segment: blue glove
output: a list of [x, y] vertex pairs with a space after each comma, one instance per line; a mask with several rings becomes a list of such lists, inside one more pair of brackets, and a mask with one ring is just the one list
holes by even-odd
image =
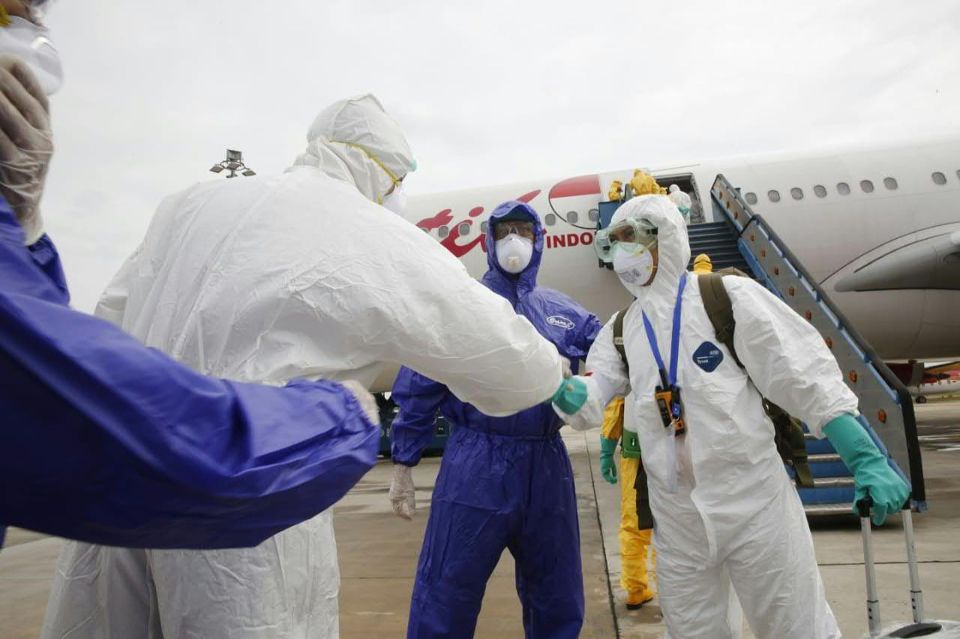
[[601, 446], [600, 463], [600, 471], [602, 476], [609, 484], [617, 484], [617, 468], [614, 459], [614, 455], [617, 445], [617, 440], [608, 439], [601, 435], [600, 442]]
[[574, 415], [581, 409], [588, 399], [588, 390], [586, 385], [580, 377], [576, 376], [564, 380], [553, 396], [552, 399], [553, 404], [561, 411], [567, 415]]
[[854, 511], [856, 511], [856, 503], [868, 495], [873, 499], [872, 520], [875, 525], [883, 524], [888, 514], [901, 511], [911, 492], [905, 481], [895, 472], [861, 424], [851, 414], [844, 414], [832, 420], [823, 427], [823, 432], [854, 476], [855, 484], [855, 496]]

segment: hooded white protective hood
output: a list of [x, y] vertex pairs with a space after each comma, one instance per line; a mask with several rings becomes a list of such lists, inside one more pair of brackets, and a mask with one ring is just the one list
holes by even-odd
[[367, 199], [379, 204], [394, 185], [394, 181], [402, 178], [415, 169], [415, 162], [408, 143], [399, 126], [385, 111], [378, 99], [370, 93], [336, 102], [322, 111], [315, 119], [307, 134], [308, 149], [294, 162], [294, 166], [306, 165], [318, 167], [330, 176], [354, 184]]
[[659, 305], [660, 300], [672, 305], [681, 274], [685, 272], [690, 258], [689, 242], [685, 225], [678, 209], [668, 197], [660, 195], [646, 195], [633, 198], [620, 207], [611, 219], [611, 226], [625, 220], [645, 220], [657, 227], [659, 260], [653, 281], [647, 286], [623, 284], [643, 305], [650, 304]]

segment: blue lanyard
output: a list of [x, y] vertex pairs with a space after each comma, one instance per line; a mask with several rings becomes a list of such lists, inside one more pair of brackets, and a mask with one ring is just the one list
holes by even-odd
[[659, 369], [660, 378], [664, 389], [671, 388], [676, 385], [682, 305], [682, 297], [687, 281], [686, 272], [680, 279], [673, 315], [673, 321], [670, 360], [669, 379], [668, 377], [653, 328], [647, 316], [643, 312], [643, 320], [645, 331]]

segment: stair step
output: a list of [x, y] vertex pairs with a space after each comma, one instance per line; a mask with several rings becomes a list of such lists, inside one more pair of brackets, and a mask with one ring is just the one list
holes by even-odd
[[804, 506], [805, 513], [808, 517], [831, 516], [848, 515], [853, 516], [852, 507], [852, 501], [845, 503], [823, 504]]
[[817, 439], [808, 434], [805, 441], [805, 445], [808, 455], [829, 454], [835, 453], [835, 451], [828, 439]]
[[798, 492], [802, 501], [806, 505], [820, 505], [844, 503], [852, 503], [854, 499], [854, 489], [852, 478], [847, 478], [848, 485], [837, 485], [829, 486], [825, 482], [836, 482], [839, 480], [833, 479], [829, 480], [821, 479], [815, 479], [816, 488], [799, 488]]
[[713, 233], [690, 237], [689, 240], [690, 244], [699, 244], [709, 242], [720, 242], [732, 245], [737, 244], [737, 238], [728, 234], [717, 232], [718, 233]]
[[809, 463], [825, 463], [838, 462], [842, 461], [839, 454], [835, 453], [826, 453], [808, 454], [808, 459]]
[[737, 235], [731, 232], [727, 229], [717, 229], [715, 230], [710, 230], [700, 233], [688, 235], [688, 239], [692, 242], [703, 241], [707, 239], [722, 239], [727, 241], [734, 242], [737, 240]]
[[688, 226], [688, 234], [692, 235], [707, 231], [709, 230], [720, 229], [730, 230], [730, 226], [725, 222], [721, 221], [722, 222], [714, 222], [695, 224]]
[[688, 237], [694, 239], [706, 236], [721, 236], [733, 238], [736, 235], [731, 229], [725, 225], [718, 227], [702, 228], [691, 232], [688, 229]]
[[704, 252], [713, 254], [714, 253], [720, 253], [724, 254], [742, 256], [739, 250], [735, 245], [724, 243], [706, 244], [690, 243], [691, 252], [695, 254]]
[[739, 249], [736, 243], [727, 239], [719, 238], [721, 239], [713, 239], [698, 241], [690, 241], [691, 249], [702, 249], [728, 251], [735, 251], [739, 253]]
[[835, 488], [842, 488], [847, 487], [852, 488], [854, 485], [854, 481], [852, 477], [832, 477], [830, 478], [815, 478], [814, 481], [815, 488], [806, 490], [815, 490]]
[[704, 253], [710, 257], [712, 262], [721, 261], [744, 261], [743, 257], [738, 251], [725, 249], [704, 249], [700, 247], [691, 246], [691, 255], [694, 256]]

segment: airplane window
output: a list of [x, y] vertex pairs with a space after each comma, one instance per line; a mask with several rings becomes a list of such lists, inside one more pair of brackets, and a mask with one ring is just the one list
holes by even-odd
[[481, 223], [481, 224], [480, 228], [482, 233], [486, 234], [488, 226], [488, 222], [486, 220]]
[[756, 204], [758, 200], [756, 194], [753, 192], [747, 192], [745, 198], [747, 202], [747, 203], [751, 205], [755, 205]]
[[874, 190], [874, 186], [871, 180], [862, 180], [860, 183], [861, 190], [866, 193], [872, 193]]
[[468, 222], [464, 222], [459, 225], [458, 230], [460, 236], [465, 236], [469, 234], [471, 226]]
[[886, 177], [888, 178], [884, 178], [884, 186], [889, 190], [895, 190], [899, 187], [896, 179], [891, 177]]
[[803, 199], [804, 195], [802, 189], [798, 188], [799, 187], [795, 187], [791, 189], [791, 195], [794, 200], [799, 200]]
[[578, 221], [578, 216], [577, 212], [573, 211], [569, 211], [567, 215], [567, 219], [568, 223], [572, 224], [576, 224]]
[[555, 225], [556, 221], [556, 216], [552, 213], [548, 214], [544, 217], [544, 222], [547, 226], [551, 226]]
[[827, 194], [826, 188], [822, 185], [814, 185], [814, 191], [815, 195], [819, 198], [824, 198]]
[[850, 195], [850, 188], [848, 184], [844, 182], [837, 183], [837, 190], [840, 195]]
[[590, 209], [588, 213], [589, 220], [593, 222], [594, 222], [598, 221], [599, 217], [599, 210], [597, 209]]
[[941, 172], [934, 172], [931, 177], [934, 183], [938, 185], [942, 185], [946, 184], [946, 179], [945, 175]]
[[438, 230], [438, 236], [442, 239], [448, 236], [449, 232], [449, 230], [447, 226], [441, 226]]
[[770, 201], [775, 203], [780, 201], [780, 193], [776, 190], [769, 190], [768, 193], [768, 197]]

